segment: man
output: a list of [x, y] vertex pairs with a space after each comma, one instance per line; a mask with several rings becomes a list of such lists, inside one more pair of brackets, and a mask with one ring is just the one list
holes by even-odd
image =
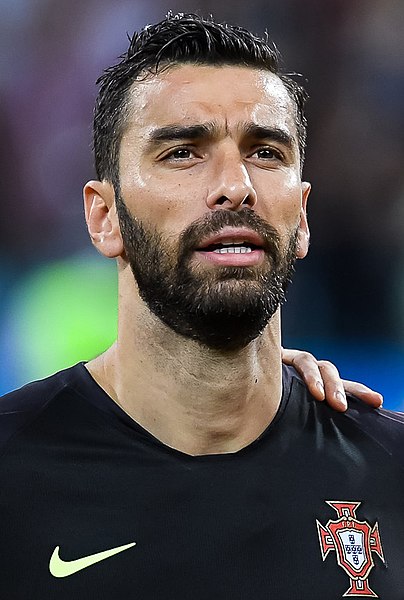
[[[311, 186], [300, 179], [305, 139], [304, 90], [279, 72], [274, 48], [246, 31], [190, 16], [177, 16], [145, 29], [132, 39], [128, 53], [102, 77], [94, 124], [94, 147], [99, 180], [89, 182], [84, 189], [86, 220], [93, 243], [104, 256], [117, 259], [119, 278], [119, 321], [117, 342], [100, 357], [15, 392], [2, 400], [2, 592], [7, 598], [110, 599], [319, 599], [368, 596], [401, 599], [404, 587], [402, 563], [404, 540], [402, 453], [403, 424], [400, 417], [366, 408], [353, 398], [347, 413], [332, 412], [324, 403], [316, 403], [293, 369], [281, 367], [280, 307], [295, 259], [306, 256], [309, 236], [305, 209]], [[310, 366], [309, 377], [318, 379]]]

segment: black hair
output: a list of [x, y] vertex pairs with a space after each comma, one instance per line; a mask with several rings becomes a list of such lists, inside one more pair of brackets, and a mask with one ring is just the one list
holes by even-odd
[[107, 180], [114, 184], [115, 188], [119, 190], [119, 149], [128, 114], [129, 94], [132, 85], [135, 81], [160, 72], [174, 65], [188, 63], [198, 65], [238, 65], [267, 70], [279, 76], [295, 105], [295, 116], [301, 160], [303, 164], [306, 135], [306, 120], [304, 114], [304, 106], [307, 96], [305, 90], [286, 74], [280, 72], [280, 57], [275, 44], [268, 39], [259, 38], [244, 28], [227, 24], [216, 23], [212, 18], [206, 19], [194, 14], [169, 15], [157, 24], [146, 26], [132, 37], [127, 52], [120, 57], [121, 62], [107, 69], [97, 81], [100, 86], [94, 113], [94, 143], [95, 165], [98, 178]]

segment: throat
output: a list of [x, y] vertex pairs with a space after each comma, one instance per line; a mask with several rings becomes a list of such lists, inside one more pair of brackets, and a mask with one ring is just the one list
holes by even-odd
[[222, 405], [218, 410], [204, 411], [198, 414], [194, 413], [188, 424], [188, 435], [185, 429], [181, 441], [177, 431], [166, 444], [190, 455], [205, 455], [235, 453], [253, 443], [267, 428], [275, 416], [279, 403], [274, 406], [266, 399], [260, 401], [251, 401], [249, 406], [246, 402], [238, 410], [230, 409], [228, 402], [227, 405], [228, 410]]
[[[250, 444], [260, 436], [274, 418], [281, 399], [282, 385], [278, 319], [274, 320], [263, 336], [240, 351], [225, 352], [213, 350], [194, 341], [178, 336], [149, 312], [136, 332], [129, 327], [119, 329], [119, 342], [104, 355], [104, 360], [98, 359], [89, 365], [90, 372], [99, 384], [132, 419], [165, 445], [189, 455], [219, 454], [236, 452]], [[150, 327], [145, 327], [145, 320], [151, 320]]]
[[167, 380], [167, 373], [158, 388], [143, 387], [143, 409], [141, 413], [128, 409], [130, 415], [165, 445], [189, 455], [205, 455], [237, 452], [255, 441], [269, 425], [277, 412], [281, 400], [282, 386], [280, 371], [274, 363], [264, 374], [260, 368], [249, 366], [242, 367], [239, 362], [223, 361], [220, 368], [217, 363], [208, 365], [206, 360], [202, 367], [190, 369], [183, 364], [178, 366], [175, 380]]

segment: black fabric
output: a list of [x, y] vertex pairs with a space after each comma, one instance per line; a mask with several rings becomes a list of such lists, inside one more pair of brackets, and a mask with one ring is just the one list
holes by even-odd
[[[342, 598], [353, 582], [338, 563], [335, 549], [330, 550], [323, 561], [316, 521], [322, 526], [338, 518], [335, 502], [361, 502], [350, 521], [378, 524], [385, 563], [373, 550], [370, 555], [373, 563], [365, 583], [382, 600], [404, 599], [404, 417], [397, 413], [371, 410], [352, 398], [347, 414], [335, 413], [324, 403], [315, 402], [293, 370], [285, 367], [283, 397], [277, 416], [258, 440], [235, 454], [191, 457], [162, 444], [127, 416], [95, 383], [82, 363], [45, 380], [31, 384], [0, 399], [0, 597], [9, 600], [129, 600], [336, 600]], [[56, 578], [49, 571], [49, 561], [55, 547], [60, 545], [60, 557], [67, 562], [134, 542], [136, 545], [66, 577]]]

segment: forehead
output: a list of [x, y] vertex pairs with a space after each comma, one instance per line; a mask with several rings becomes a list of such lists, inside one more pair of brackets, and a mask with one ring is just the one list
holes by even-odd
[[252, 122], [258, 125], [273, 126], [284, 129], [296, 139], [295, 105], [279, 77], [271, 72], [247, 67], [231, 66], [180, 65], [172, 67], [158, 74], [133, 84], [130, 91], [129, 104], [129, 116], [126, 129], [140, 129], [145, 133], [159, 127], [174, 124], [190, 125], [214, 120], [230, 129], [244, 122]]

